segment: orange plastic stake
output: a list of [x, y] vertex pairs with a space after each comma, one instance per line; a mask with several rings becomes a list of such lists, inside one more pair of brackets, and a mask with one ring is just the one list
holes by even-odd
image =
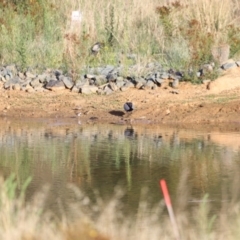
[[173, 210], [170, 197], [166, 183], [167, 182], [163, 179], [161, 179], [160, 182], [160, 186], [162, 190], [164, 198], [168, 211], [169, 215], [173, 228], [176, 239], [179, 240], [180, 238], [180, 237], [176, 221]]

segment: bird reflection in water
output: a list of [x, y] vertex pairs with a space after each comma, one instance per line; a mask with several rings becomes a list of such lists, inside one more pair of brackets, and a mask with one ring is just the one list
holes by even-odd
[[127, 138], [133, 138], [134, 136], [134, 129], [131, 127], [127, 127], [124, 132], [124, 136]]

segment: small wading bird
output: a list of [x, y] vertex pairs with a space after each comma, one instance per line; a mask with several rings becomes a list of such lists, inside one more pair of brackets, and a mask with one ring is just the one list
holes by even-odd
[[103, 46], [103, 43], [98, 42], [94, 44], [91, 48], [91, 53], [95, 55], [97, 55]]
[[[125, 117], [128, 118], [131, 114], [134, 109], [133, 103], [131, 102], [126, 102], [123, 106], [123, 107], [126, 112], [126, 113]], [[132, 119], [125, 119], [125, 122], [126, 120], [128, 125], [129, 123], [132, 129]]]
[[134, 109], [133, 103], [131, 102], [126, 102], [123, 107], [125, 108], [123, 109], [127, 112], [132, 112]]

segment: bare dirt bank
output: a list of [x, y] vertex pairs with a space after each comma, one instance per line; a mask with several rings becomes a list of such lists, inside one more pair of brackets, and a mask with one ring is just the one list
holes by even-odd
[[[131, 89], [125, 92], [117, 92], [111, 95], [106, 96], [98, 95], [85, 95], [69, 92], [66, 90], [58, 92], [36, 92], [30, 93], [18, 91], [10, 91], [2, 90], [0, 93], [0, 115], [5, 116], [21, 118], [26, 117], [32, 117], [37, 118], [41, 117], [66, 118], [79, 118], [80, 121], [87, 121], [104, 122], [124, 124], [127, 122], [137, 123], [196, 124], [204, 124], [231, 123], [240, 124], [240, 70], [237, 68], [227, 74], [218, 81], [214, 82], [212, 89], [208, 90], [206, 85], [194, 85], [185, 82], [181, 83], [178, 90], [178, 94], [172, 92], [172, 87], [162, 87], [155, 90], [145, 90]], [[123, 104], [128, 100], [132, 101], [137, 109], [128, 117], [123, 113]], [[236, 87], [231, 80], [230, 87], [227, 79], [232, 76], [235, 79]], [[220, 90], [217, 90], [219, 81]]]

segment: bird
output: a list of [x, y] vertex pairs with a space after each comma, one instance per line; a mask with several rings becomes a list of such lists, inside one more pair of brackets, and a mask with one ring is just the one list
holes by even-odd
[[95, 55], [97, 55], [103, 46], [103, 43], [98, 42], [94, 44], [91, 48], [91, 53]]
[[131, 102], [126, 102], [123, 107], [126, 112], [132, 112], [134, 109], [133, 103]]

